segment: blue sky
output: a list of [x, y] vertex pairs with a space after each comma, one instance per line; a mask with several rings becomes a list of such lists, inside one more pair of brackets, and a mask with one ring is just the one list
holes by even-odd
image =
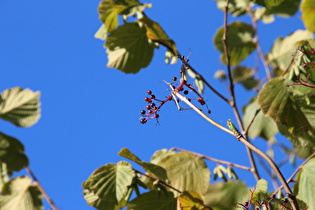
[[[0, 91], [17, 86], [41, 92], [41, 120], [30, 128], [18, 128], [4, 121], [0, 122], [0, 131], [17, 138], [23, 143], [30, 162], [30, 167], [58, 207], [64, 210], [80, 209], [85, 210], [94, 209], [87, 205], [83, 197], [81, 185], [95, 169], [107, 163], [115, 163], [122, 160], [117, 154], [121, 148], [127, 147], [141, 159], [148, 160], [155, 151], [164, 148], [177, 147], [190, 150], [216, 158], [249, 166], [245, 147], [230, 136], [212, 126], [192, 111], [178, 111], [175, 105], [171, 103], [164, 105], [160, 113], [160, 126], [151, 120], [145, 125], [139, 124], [140, 111], [146, 107], [144, 99], [149, 88], [159, 98], [163, 98], [170, 93], [167, 86], [161, 80], [171, 81], [173, 76], [177, 76], [181, 64], [169, 65], [164, 64], [164, 47], [156, 50], [151, 64], [136, 75], [127, 75], [117, 70], [106, 68], [107, 58], [102, 41], [94, 38], [94, 34], [101, 25], [98, 17], [97, 8], [99, 1], [84, 0], [80, 1], [20, 1], [2, 0], [0, 4]], [[169, 36], [175, 41], [180, 52], [188, 56], [190, 48], [193, 53], [190, 57], [190, 63], [217, 89], [224, 95], [229, 96], [224, 84], [213, 79], [214, 72], [221, 67], [218, 51], [215, 50], [212, 39], [217, 29], [223, 25], [223, 13], [218, 10], [214, 1], [171, 1], [161, 0], [144, 3], [153, 3], [153, 8], [146, 10], [146, 14], [152, 19], [160, 23]], [[275, 38], [279, 36], [285, 36], [298, 29], [305, 29], [298, 14], [289, 19], [276, 18], [276, 22], [268, 25], [260, 24], [258, 29], [264, 54], [269, 51]], [[228, 118], [234, 119], [233, 111], [207, 88], [204, 95], [212, 112], [212, 118], [225, 126]], [[244, 90], [241, 86], [236, 86], [239, 109], [255, 94]], [[254, 177], [248, 172], [236, 170], [240, 178], [245, 180], [250, 186], [255, 184]], [[266, 151], [266, 142], [258, 138], [253, 143]], [[291, 167], [285, 167], [285, 177], [290, 176], [293, 171]], [[254, 64], [255, 54], [244, 64]], [[277, 135], [278, 140], [288, 145], [291, 144]], [[215, 163], [206, 162], [212, 171]], [[260, 168], [262, 177], [267, 178], [265, 172]], [[276, 155], [278, 163], [284, 156]], [[249, 21], [246, 16], [240, 20]], [[46, 202], [45, 209], [49, 208]]]

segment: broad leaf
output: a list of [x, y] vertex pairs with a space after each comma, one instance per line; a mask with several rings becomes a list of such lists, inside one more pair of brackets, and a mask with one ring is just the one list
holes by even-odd
[[159, 23], [156, 22], [147, 17], [144, 17], [138, 20], [144, 24], [147, 30], [147, 34], [146, 32], [148, 38], [153, 41], [163, 45], [163, 46], [167, 47], [168, 50], [172, 51], [173, 54], [177, 55], [177, 51], [176, 46], [174, 41], [168, 37], [168, 36], [159, 24]]
[[102, 25], [95, 34], [94, 37], [98, 39], [105, 40], [107, 37], [107, 33], [106, 28], [104, 24], [102, 24]]
[[151, 159], [151, 163], [157, 164], [164, 158], [165, 158], [170, 155], [177, 154], [172, 150], [162, 149], [157, 151], [152, 155]]
[[266, 15], [272, 15], [274, 14], [283, 17], [287, 17], [292, 16], [297, 13], [299, 7], [300, 1], [301, 0], [283, 0], [279, 5], [268, 8], [265, 14]]
[[4, 134], [4, 133], [0, 132], [0, 163], [2, 162], [6, 164], [7, 171], [8, 171], [10, 175], [14, 171], [19, 171], [28, 165], [29, 162], [27, 157], [24, 153], [24, 147], [22, 143], [20, 141], [13, 137]]
[[233, 81], [237, 83], [241, 83], [247, 90], [249, 90], [256, 87], [261, 83], [255, 79], [254, 76], [254, 71], [253, 69], [242, 66], [238, 66], [233, 69]]
[[285, 0], [255, 0], [255, 3], [268, 8], [273, 8], [271, 7], [277, 6]]
[[[250, 7], [248, 6], [253, 4], [248, 0], [230, 0], [228, 6], [228, 13], [231, 13], [235, 17], [246, 14], [247, 12], [246, 8]], [[226, 4], [226, 0], [214, 0], [217, 2], [217, 6], [220, 10], [225, 11]]]
[[98, 11], [100, 15], [99, 17], [102, 22], [104, 23], [106, 33], [107, 32], [112, 32], [118, 25], [118, 16], [114, 6], [114, 1], [110, 0], [104, 0], [99, 3]]
[[310, 160], [305, 164], [300, 172], [300, 174], [298, 177], [298, 193], [297, 198], [302, 200], [308, 204], [308, 209], [315, 209], [315, 199], [314, 201], [315, 195], [315, 187], [314, 189], [315, 183], [315, 158], [313, 158]]
[[[271, 118], [264, 115], [262, 111], [260, 111], [257, 115], [252, 124], [248, 132], [249, 136], [253, 139], [259, 136], [267, 140], [268, 140], [274, 137], [278, 132], [277, 125], [275, 121]], [[244, 123], [246, 128], [248, 126], [257, 110], [261, 108], [260, 107], [257, 103], [257, 99], [253, 99], [244, 109]]]
[[181, 210], [205, 210], [203, 203], [202, 197], [197, 193], [192, 191], [184, 191], [178, 198], [180, 204]]
[[266, 24], [271, 23], [274, 21], [274, 15], [270, 14], [267, 13], [267, 9], [263, 7], [261, 7], [253, 9], [253, 16], [255, 20], [256, 21], [260, 20], [264, 23]]
[[126, 73], [137, 73], [140, 69], [148, 66], [152, 59], [155, 46], [149, 40], [146, 35], [146, 30], [144, 27], [140, 27], [138, 23], [126, 23], [115, 30], [108, 36], [104, 46], [107, 47], [108, 61], [107, 66], [115, 68], [120, 70]]
[[[256, 46], [253, 40], [254, 32], [254, 30], [251, 25], [241, 22], [235, 22], [228, 26], [227, 41], [228, 52], [230, 56], [230, 64], [232, 65], [236, 65], [238, 64], [245, 59], [255, 50]], [[222, 40], [224, 31], [224, 29], [222, 26], [216, 33], [215, 37], [214, 38], [214, 42], [217, 49], [222, 53], [221, 56], [221, 60], [226, 63], [225, 59], [223, 43], [222, 44]]]
[[[282, 71], [286, 70], [290, 63], [292, 59], [292, 56], [298, 56], [296, 55], [295, 54], [296, 50], [300, 43], [304, 41], [312, 40], [314, 35], [310, 32], [301, 30], [297, 30], [286, 38], [281, 37], [277, 39], [276, 40], [273, 45], [271, 50], [267, 55], [267, 59], [270, 64], [274, 69], [278, 69]], [[296, 68], [296, 66], [294, 66], [296, 62], [296, 61], [291, 65], [290, 69]], [[301, 52], [297, 51], [298, 55], [301, 55]], [[301, 63], [297, 63], [298, 66]]]
[[127, 209], [128, 210], [149, 210], [147, 209], [154, 210], [172, 210], [176, 209], [177, 200], [174, 196], [172, 192], [168, 192], [167, 196], [164, 192], [154, 190], [149, 192], [141, 194], [141, 196], [137, 197], [128, 204]]
[[262, 179], [260, 179], [257, 183], [253, 193], [252, 199], [252, 203], [256, 205], [263, 201], [263, 203], [267, 203], [265, 201], [267, 200], [268, 203], [269, 196], [267, 196], [268, 184], [268, 182], [266, 180]]
[[248, 200], [250, 197], [250, 192], [246, 185], [242, 182], [238, 181], [227, 181], [229, 182], [225, 183], [220, 182], [210, 185], [206, 194], [202, 195], [204, 202], [205, 205], [210, 206], [215, 210], [227, 210], [236, 209], [238, 206], [239, 208], [238, 203], [241, 203]]
[[210, 181], [210, 172], [202, 158], [197, 157], [193, 154], [186, 152], [180, 152], [173, 155], [168, 156], [161, 160], [158, 164], [166, 169], [168, 177], [171, 182], [171, 185], [177, 189], [182, 190], [180, 191], [189, 190], [194, 191], [202, 194], [206, 192]]
[[42, 202], [42, 197], [41, 193], [36, 185], [31, 183], [31, 179], [28, 177], [18, 177], [16, 178], [11, 180], [5, 184], [1, 193], [0, 200], [0, 204], [1, 210], [41, 210], [43, 209]]
[[302, 17], [303, 20], [306, 28], [310, 31], [313, 32], [315, 32], [315, 1], [313, 0], [303, 0], [301, 5]]
[[40, 91], [34, 92], [29, 89], [23, 89], [19, 87], [14, 88], [8, 89], [2, 92], [0, 96], [0, 118], [1, 118], [21, 127], [27, 127], [31, 126], [37, 122], [40, 117], [40, 103], [39, 101]]
[[[132, 183], [133, 178], [135, 177], [135, 173], [131, 167], [131, 164], [126, 162], [122, 161], [116, 164], [107, 164], [97, 169], [92, 173], [87, 182], [83, 184], [84, 189], [84, 193], [89, 205], [91, 204], [96, 205], [103, 206], [105, 201], [107, 206], [106, 210], [107, 209], [114, 209], [117, 204], [123, 200], [128, 192], [129, 187]], [[96, 199], [99, 198], [100, 200]]]
[[128, 158], [128, 159], [133, 161], [142, 166], [143, 169], [151, 175], [157, 178], [158, 179], [165, 181], [167, 180], [167, 174], [165, 169], [160, 166], [153, 163], [142, 161], [136, 156], [132, 153], [126, 148], [123, 148], [118, 154], [123, 157]]

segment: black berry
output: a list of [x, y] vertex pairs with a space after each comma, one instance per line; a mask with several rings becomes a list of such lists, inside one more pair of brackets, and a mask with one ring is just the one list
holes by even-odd
[[145, 101], [148, 102], [149, 100], [149, 98], [147, 97], [145, 97]]
[[150, 110], [151, 108], [150, 104], [149, 106], [148, 104], [146, 107], [147, 110]]
[[147, 112], [144, 110], [142, 110], [141, 113], [143, 115]]
[[184, 93], [186, 95], [190, 92], [187, 90], [185, 90]]
[[159, 114], [155, 114], [155, 118], [159, 118]]
[[208, 114], [211, 114], [211, 110], [208, 110]]
[[151, 110], [149, 110], [148, 113], [151, 114], [154, 112]]
[[145, 124], [147, 121], [147, 119], [145, 118], [141, 119], [140, 122], [141, 124]]
[[155, 99], [155, 95], [151, 95], [151, 99], [154, 100]]
[[248, 207], [248, 204], [250, 203], [246, 202], [244, 204], [245, 207]]
[[172, 80], [175, 82], [177, 80], [176, 76], [175, 78], [174, 76]]
[[152, 102], [151, 107], [154, 107], [152, 108], [156, 107], [155, 103], [153, 103]]
[[289, 202], [288, 201], [288, 199], [286, 198], [282, 201], [285, 203]]

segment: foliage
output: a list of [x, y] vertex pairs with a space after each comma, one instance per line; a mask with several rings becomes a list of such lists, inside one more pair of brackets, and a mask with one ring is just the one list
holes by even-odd
[[[279, 132], [292, 142], [293, 149], [283, 148], [291, 158], [297, 155], [303, 159], [315, 153], [315, 114], [314, 100], [315, 76], [311, 75], [315, 64], [314, 19], [314, 1], [305, 0], [301, 3], [302, 17], [307, 30], [296, 30], [286, 37], [280, 37], [275, 40], [271, 49], [264, 55], [261, 50], [257, 29], [257, 22], [270, 23], [274, 21], [274, 16], [289, 17], [296, 13], [300, 5], [300, 0], [215, 0], [219, 9], [226, 13], [232, 14], [235, 19], [241, 16], [248, 15], [251, 19], [251, 24], [236, 20], [219, 28], [214, 36], [214, 45], [221, 54], [221, 61], [227, 65], [227, 70], [220, 70], [215, 75], [220, 81], [229, 82], [231, 99], [227, 99], [215, 90], [191, 65], [188, 59], [179, 53], [174, 41], [169, 37], [160, 24], [146, 15], [144, 11], [152, 6], [135, 0], [102, 0], [99, 6], [100, 19], [103, 24], [94, 36], [105, 41], [105, 46], [108, 57], [108, 67], [113, 67], [127, 73], [138, 73], [140, 69], [148, 66], [153, 56], [153, 51], [161, 46], [166, 47], [165, 62], [175, 64], [178, 58], [181, 62], [181, 74], [180, 85], [169, 84], [173, 93], [162, 100], [156, 99], [152, 92], [148, 91], [149, 97], [144, 98], [147, 103], [146, 110], [141, 111], [142, 117], [140, 121], [143, 125], [151, 119], [158, 120], [160, 108], [169, 101], [174, 101], [180, 110], [177, 97], [214, 125], [232, 135], [261, 156], [266, 159], [282, 184], [284, 180], [281, 172], [268, 156], [250, 143], [247, 138], [263, 137], [269, 145], [276, 142], [275, 136]], [[298, 182], [293, 189], [298, 199], [292, 198], [290, 188], [285, 184], [284, 188], [289, 198], [284, 198], [281, 193], [276, 197], [277, 190], [270, 194], [267, 181], [262, 179], [254, 171], [258, 169], [253, 165], [250, 169], [256, 177], [257, 185], [251, 189], [239, 180], [234, 169], [238, 167], [245, 169], [245, 167], [218, 160], [196, 153], [174, 148], [170, 150], [164, 149], [156, 151], [149, 162], [143, 161], [124, 147], [118, 154], [141, 166], [144, 172], [139, 171], [125, 161], [114, 164], [107, 164], [95, 170], [83, 184], [84, 194], [88, 204], [98, 209], [119, 209], [125, 206], [129, 209], [229, 209], [237, 208], [250, 209], [313, 209], [314, 188], [313, 159], [304, 162], [297, 178]], [[228, 120], [229, 130], [215, 122], [202, 112], [207, 104], [201, 94], [207, 86], [229, 104], [236, 114], [239, 122], [238, 127]], [[256, 93], [243, 108], [244, 117], [241, 119], [236, 106], [234, 84], [240, 84], [248, 91]], [[257, 67], [246, 66], [242, 63], [256, 50], [264, 64], [267, 80], [258, 76]], [[206, 163], [205, 159], [218, 162], [211, 175]], [[187, 75], [194, 79], [198, 90], [191, 84], [187, 84]], [[197, 105], [190, 100], [195, 93], [199, 103]], [[120, 24], [118, 15], [122, 16], [124, 22]], [[214, 181], [220, 178], [223, 182], [211, 182], [212, 177]], [[181, 92], [184, 86], [190, 90]], [[135, 198], [129, 197], [135, 191]], [[144, 188], [140, 192], [139, 187]], [[173, 77], [174, 82], [178, 79]], [[268, 154], [272, 155], [272, 150]]]

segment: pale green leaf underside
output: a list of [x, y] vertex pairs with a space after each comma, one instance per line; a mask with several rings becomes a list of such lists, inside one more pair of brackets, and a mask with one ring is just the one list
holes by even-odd
[[302, 200], [308, 204], [308, 209], [315, 209], [315, 187], [314, 189], [315, 183], [315, 158], [312, 158], [308, 163], [304, 165], [300, 173], [299, 180], [298, 178], [299, 184], [299, 188], [297, 198]]
[[210, 181], [210, 172], [206, 164], [202, 159], [197, 157], [193, 154], [186, 152], [180, 152], [173, 155], [168, 156], [160, 161], [158, 164], [166, 169], [168, 177], [171, 182], [171, 185], [177, 189], [182, 190], [180, 191], [189, 190], [194, 191], [202, 194], [206, 192]]
[[146, 30], [144, 27], [140, 27], [138, 23], [126, 23], [115, 30], [108, 36], [104, 46], [107, 47], [108, 61], [107, 66], [115, 68], [120, 70], [126, 73], [137, 73], [140, 69], [148, 66], [152, 59], [155, 46], [149, 40], [146, 35]]
[[31, 184], [31, 179], [28, 177], [18, 177], [13, 179], [12, 179], [8, 182], [5, 185], [1, 193], [2, 193], [0, 197], [0, 204], [1, 210], [41, 210], [43, 209], [42, 202], [42, 196], [39, 190], [36, 185]]
[[23, 89], [19, 87], [13, 87], [15, 88], [8, 89], [2, 92], [0, 96], [0, 118], [1, 118], [14, 124], [21, 127], [27, 127], [31, 126], [37, 122], [40, 117], [40, 101], [39, 103], [40, 91], [34, 92], [29, 89]]

